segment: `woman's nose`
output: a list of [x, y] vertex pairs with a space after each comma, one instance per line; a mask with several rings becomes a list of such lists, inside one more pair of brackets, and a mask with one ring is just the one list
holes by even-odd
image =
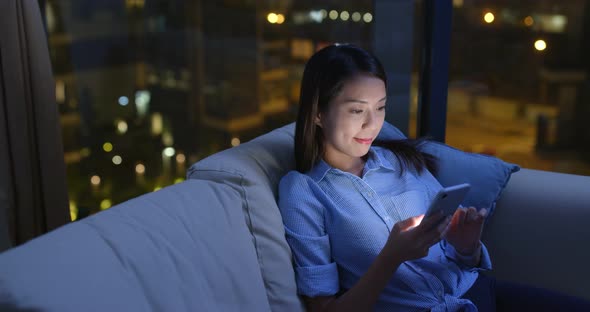
[[366, 115], [363, 126], [363, 128], [367, 128], [372, 127], [376, 124], [376, 119], [377, 117], [375, 112], [369, 111]]

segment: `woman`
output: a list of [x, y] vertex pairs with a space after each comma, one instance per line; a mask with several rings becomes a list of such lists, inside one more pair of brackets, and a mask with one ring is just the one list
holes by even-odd
[[287, 239], [293, 252], [298, 291], [304, 298], [311, 311], [478, 311], [495, 311], [494, 280], [478, 281], [479, 271], [491, 269], [490, 257], [480, 239], [487, 210], [471, 207], [458, 209], [452, 219], [439, 214], [424, 219], [428, 205], [441, 186], [430, 172], [434, 167], [435, 159], [418, 151], [419, 141], [405, 140], [373, 144], [384, 122], [386, 94], [386, 75], [379, 61], [370, 53], [351, 45], [332, 45], [319, 51], [309, 59], [303, 75], [295, 139], [296, 170], [282, 178], [279, 189], [279, 205], [285, 226]]

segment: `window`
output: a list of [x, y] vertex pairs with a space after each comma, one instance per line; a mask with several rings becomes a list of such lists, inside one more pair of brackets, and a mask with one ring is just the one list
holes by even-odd
[[[389, 77], [398, 87], [389, 90], [394, 107], [393, 121], [402, 121], [400, 127], [415, 137], [418, 89], [423, 1], [348, 1], [160, 0], [117, 0], [101, 1], [45, 0], [44, 7], [65, 149], [72, 218], [79, 219], [128, 199], [183, 180], [189, 165], [215, 152], [244, 142], [295, 119], [300, 81], [305, 61], [317, 49], [334, 42], [350, 42], [375, 51], [375, 38], [390, 38], [400, 47], [386, 48], [378, 56], [387, 63], [402, 67], [412, 63], [407, 73]], [[585, 30], [584, 1], [493, 1], [453, 0], [446, 137], [446, 143], [464, 150], [493, 155], [529, 168], [590, 175], [589, 154], [590, 133], [582, 127], [590, 115], [588, 100]], [[408, 29], [396, 31], [393, 23], [415, 13], [418, 17], [405, 21]], [[411, 51], [411, 60], [395, 55], [396, 51]], [[403, 84], [411, 80], [412, 86], [409, 92]], [[409, 107], [410, 123], [406, 126], [408, 112]]]
[[[584, 1], [491, 1], [453, 0], [453, 5], [446, 130], [446, 143], [467, 151], [493, 155], [528, 168], [586, 175], [590, 175], [590, 133], [585, 126], [590, 118], [587, 54], [588, 43], [583, 34], [589, 31]], [[418, 99], [416, 86], [414, 87], [412, 100], [413, 123], [415, 123]]]
[[56, 95], [61, 117], [72, 219], [79, 219], [131, 198], [183, 180], [187, 166], [217, 151], [237, 145], [270, 130], [295, 120], [300, 80], [305, 62], [317, 49], [333, 42], [350, 42], [367, 48], [371, 47], [373, 19], [372, 1], [274, 1], [228, 0], [219, 1], [139, 0], [96, 1], [48, 0], [44, 3], [50, 50], [56, 82]]

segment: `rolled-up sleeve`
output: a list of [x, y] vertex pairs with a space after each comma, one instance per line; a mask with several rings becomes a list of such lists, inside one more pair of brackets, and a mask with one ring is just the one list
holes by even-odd
[[299, 294], [311, 297], [335, 295], [339, 290], [339, 282], [337, 266], [333, 261], [331, 254], [330, 240], [325, 228], [325, 209], [321, 201], [323, 194], [315, 182], [308, 177], [297, 172], [291, 172], [282, 179], [279, 188], [279, 206], [285, 227], [286, 239], [292, 250], [298, 290]]

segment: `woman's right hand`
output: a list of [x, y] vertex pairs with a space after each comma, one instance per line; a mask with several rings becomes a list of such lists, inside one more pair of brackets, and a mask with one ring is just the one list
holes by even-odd
[[424, 219], [424, 214], [406, 219], [395, 224], [389, 236], [386, 247], [393, 253], [400, 263], [405, 261], [422, 258], [428, 255], [428, 252], [431, 246], [437, 243], [442, 239], [451, 219], [450, 217], [445, 217], [441, 212]]
[[405, 261], [421, 258], [427, 255], [430, 247], [442, 239], [443, 235], [449, 224], [451, 217], [444, 217], [441, 212], [424, 219], [424, 215], [413, 217], [399, 222], [395, 224], [383, 249], [375, 259], [371, 265], [354, 286], [339, 297], [334, 296], [324, 297], [317, 297], [306, 299], [309, 311], [366, 311], [371, 310], [384, 288], [400, 265]]

